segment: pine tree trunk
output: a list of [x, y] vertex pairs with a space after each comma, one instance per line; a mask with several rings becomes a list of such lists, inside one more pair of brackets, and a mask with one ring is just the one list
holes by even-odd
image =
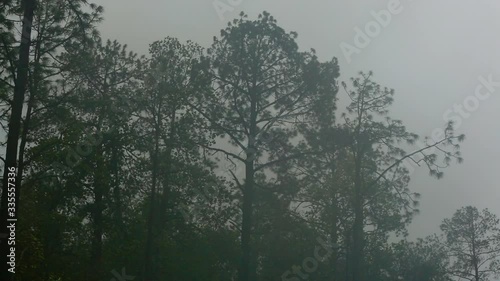
[[252, 97], [250, 112], [250, 124], [248, 144], [245, 166], [245, 181], [243, 193], [242, 221], [241, 244], [241, 263], [239, 271], [239, 281], [250, 281], [250, 276], [253, 276], [251, 262], [251, 236], [253, 213], [254, 181], [255, 170], [254, 165], [256, 154], [255, 139], [256, 141], [257, 129], [256, 123], [257, 117], [257, 110], [254, 95]]
[[249, 277], [251, 273], [251, 244], [250, 246], [251, 240], [252, 219], [253, 207], [253, 201], [254, 175], [253, 158], [251, 161], [246, 163], [246, 177], [243, 196], [242, 221], [241, 246], [242, 253], [241, 262], [241, 266], [239, 274], [239, 281], [250, 281]]
[[92, 266], [91, 271], [94, 273], [91, 280], [97, 280], [101, 277], [102, 271], [102, 246], [103, 224], [103, 216], [102, 212], [103, 206], [103, 201], [102, 186], [96, 186], [94, 193], [95, 198], [94, 207], [92, 214], [93, 227], [92, 240], [91, 264]]
[[[14, 95], [9, 123], [5, 162], [4, 169], [2, 187], [2, 195], [0, 205], [0, 264], [0, 280], [9, 280], [14, 275], [8, 272], [7, 255], [9, 250], [8, 239], [7, 219], [9, 218], [7, 200], [9, 180], [8, 179], [9, 167], [17, 167], [17, 162], [18, 146], [21, 126], [24, 97], [27, 88], [31, 38], [31, 28], [36, 2], [35, 0], [23, 0], [24, 7], [24, 11], [22, 27], [22, 36], [20, 45], [19, 60], [17, 66], [17, 73], [15, 81]], [[16, 199], [16, 213], [15, 218], [17, 218], [17, 211], [20, 201], [19, 194], [21, 186], [16, 183], [15, 195]]]
[[119, 167], [121, 155], [119, 154], [120, 148], [117, 143], [112, 149], [111, 170], [113, 177], [112, 181], [113, 183], [113, 195], [115, 204], [114, 207], [115, 208], [114, 213], [114, 218], [119, 228], [119, 235], [123, 238], [126, 232], [125, 225], [123, 221], [123, 210], [120, 185], [120, 172]]
[[174, 140], [176, 132], [176, 115], [177, 113], [175, 104], [173, 106], [173, 110], [170, 116], [170, 130], [168, 135], [164, 139], [167, 148], [165, 160], [165, 168], [161, 170], [163, 170], [164, 176], [161, 202], [160, 205], [160, 226], [162, 230], [167, 229], [167, 215], [168, 203], [170, 191], [170, 184], [172, 172], [172, 154], [174, 146], [176, 145]]
[[359, 152], [356, 159], [355, 168], [355, 183], [354, 213], [355, 217], [353, 226], [352, 243], [352, 256], [351, 254], [352, 261], [351, 272], [352, 281], [364, 281], [364, 275], [363, 277], [364, 270], [363, 263], [364, 259], [363, 255], [364, 239], [364, 231], [363, 227], [364, 225], [363, 202], [362, 186], [361, 169], [361, 156]]
[[148, 216], [147, 227], [146, 247], [145, 251], [144, 268], [144, 281], [152, 281], [154, 276], [153, 257], [153, 253], [155, 234], [155, 223], [157, 220], [155, 215], [157, 211], [156, 206], [156, 202], [158, 174], [158, 160], [160, 136], [161, 124], [161, 102], [159, 108], [155, 122], [155, 128], [154, 151], [152, 154], [152, 178], [150, 198], [150, 207]]
[[[104, 166], [103, 162], [100, 158], [97, 162], [96, 169], [94, 173], [94, 201], [93, 208], [91, 212], [93, 228], [92, 231], [92, 240], [90, 261], [91, 267], [91, 280], [99, 281], [103, 274], [102, 267], [102, 253], [104, 225], [103, 217], [104, 207], [104, 196], [106, 188], [102, 172], [106, 170]], [[98, 146], [96, 150], [98, 157], [102, 157], [102, 147]]]
[[[339, 229], [337, 225], [339, 218], [339, 212], [338, 199], [336, 194], [332, 194], [331, 211], [332, 213], [331, 220], [330, 239], [334, 246], [332, 253], [329, 259], [330, 268], [330, 272], [331, 276], [329, 276], [331, 280], [335, 280], [337, 277], [337, 271], [338, 267], [337, 265], [339, 252], [338, 254], [338, 247], [335, 245], [338, 243], [339, 235]], [[336, 171], [336, 160], [331, 160], [330, 165], [330, 179], [332, 183], [335, 181]], [[336, 151], [336, 148], [333, 150]]]

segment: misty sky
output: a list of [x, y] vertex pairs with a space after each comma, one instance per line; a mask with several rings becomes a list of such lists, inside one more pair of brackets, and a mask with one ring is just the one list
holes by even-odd
[[[451, 216], [456, 209], [466, 205], [488, 208], [500, 217], [499, 163], [500, 151], [500, 86], [490, 86], [494, 91], [489, 97], [485, 97], [489, 91], [487, 85], [479, 89], [484, 100], [474, 98], [476, 88], [481, 85], [480, 76], [500, 82], [500, 2], [493, 0], [401, 0], [398, 6], [395, 0], [356, 1], [252, 0], [219, 0], [223, 4], [237, 3], [233, 10], [224, 13], [221, 20], [211, 0], [172, 0], [168, 1], [152, 0], [98, 0], [94, 2], [105, 7], [105, 19], [100, 28], [103, 38], [115, 39], [128, 45], [130, 50], [146, 55], [149, 43], [169, 36], [178, 37], [181, 41], [192, 40], [206, 47], [210, 45], [214, 36], [243, 10], [253, 19], [264, 10], [270, 12], [285, 30], [298, 32], [298, 43], [302, 50], [315, 49], [321, 60], [327, 60], [338, 57], [341, 73], [341, 80], [347, 80], [360, 71], [374, 71], [375, 81], [384, 86], [395, 89], [396, 94], [391, 116], [404, 121], [409, 131], [430, 136], [435, 127], [443, 127], [446, 122], [443, 115], [460, 120], [458, 132], [466, 134], [467, 138], [461, 147], [465, 163], [446, 169], [444, 179], [438, 180], [429, 177], [426, 168], [421, 168], [412, 174], [411, 189], [422, 194], [421, 203], [421, 214], [415, 218], [409, 230], [412, 237], [424, 236], [436, 232], [442, 219]], [[342, 42], [355, 46], [356, 27], [362, 30], [374, 19], [373, 13], [388, 9], [388, 5], [397, 5], [398, 14], [392, 14], [391, 19], [358, 54], [352, 54], [350, 64], [340, 48]], [[338, 94], [341, 98], [347, 95], [342, 89]], [[469, 101], [468, 108], [458, 106]]]

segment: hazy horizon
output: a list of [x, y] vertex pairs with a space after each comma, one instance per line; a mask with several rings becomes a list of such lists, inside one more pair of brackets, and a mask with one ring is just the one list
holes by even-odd
[[[472, 205], [500, 214], [500, 193], [497, 188], [495, 173], [500, 166], [494, 159], [500, 153], [496, 140], [500, 139], [500, 131], [495, 129], [494, 122], [500, 119], [500, 111], [494, 109], [500, 104], [499, 90], [480, 103], [477, 110], [469, 112], [470, 116], [462, 115], [454, 110], [454, 104], [462, 104], [467, 97], [473, 95], [481, 77], [487, 78], [491, 75], [493, 81], [500, 81], [500, 38], [493, 36], [500, 25], [500, 17], [494, 17], [500, 10], [500, 3], [493, 1], [472, 2], [468, 1], [419, 1], [401, 0], [398, 9], [400, 13], [393, 15], [388, 25], [382, 29], [359, 54], [352, 55], [352, 60], [349, 64], [339, 45], [344, 42], [354, 46], [355, 28], [364, 29], [369, 22], [374, 20], [373, 14], [386, 9], [391, 1], [332, 3], [328, 1], [306, 4], [301, 1], [244, 1], [233, 7], [230, 1], [201, 1], [194, 0], [165, 2], [148, 0], [139, 2], [127, 0], [103, 0], [95, 2], [105, 7], [105, 20], [99, 27], [104, 38], [115, 39], [128, 45], [130, 50], [147, 55], [148, 44], [169, 36], [176, 37], [183, 41], [191, 40], [205, 47], [209, 47], [214, 36], [243, 10], [252, 19], [264, 11], [268, 11], [286, 31], [296, 31], [299, 35], [297, 41], [302, 50], [315, 49], [320, 59], [324, 61], [338, 57], [341, 73], [340, 80], [345, 81], [359, 72], [372, 70], [376, 81], [382, 85], [395, 89], [395, 102], [391, 109], [393, 116], [402, 120], [409, 130], [428, 137], [436, 127], [445, 127], [443, 116], [448, 109], [453, 111], [449, 116], [458, 116], [463, 121], [456, 132], [467, 134], [462, 147], [464, 163], [446, 168], [444, 179], [438, 180], [429, 177], [426, 168], [418, 169], [412, 176], [410, 186], [412, 191], [421, 193], [420, 215], [416, 216], [409, 229], [411, 237], [420, 237], [437, 232], [442, 219], [449, 217], [461, 206]], [[217, 2], [226, 4], [235, 10], [223, 12], [221, 21], [214, 5]], [[340, 89], [338, 97], [346, 96]]]

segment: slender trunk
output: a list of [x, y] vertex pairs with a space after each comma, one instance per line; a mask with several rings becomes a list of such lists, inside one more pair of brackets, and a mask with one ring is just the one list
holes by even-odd
[[477, 254], [476, 245], [474, 219], [474, 215], [471, 211], [469, 217], [471, 221], [471, 233], [472, 237], [471, 241], [472, 251], [472, 261], [474, 269], [474, 273], [475, 281], [480, 281], [479, 264], [479, 258]]
[[364, 225], [363, 202], [362, 186], [361, 171], [361, 156], [358, 153], [355, 166], [355, 184], [354, 213], [355, 217], [354, 221], [352, 237], [352, 264], [351, 269], [352, 273], [351, 276], [353, 281], [364, 281], [364, 275], [363, 277], [364, 269], [363, 264], [364, 260], [363, 256], [364, 240], [364, 231], [363, 227]]
[[239, 280], [242, 281], [249, 281], [249, 277], [251, 273], [250, 267], [251, 259], [251, 235], [252, 223], [254, 183], [254, 170], [253, 159], [246, 163], [246, 177], [243, 195], [242, 222], [241, 245], [242, 255], [241, 260], [241, 264]]
[[[35, 97], [38, 90], [39, 85], [40, 81], [40, 56], [41, 40], [37, 39], [35, 47], [35, 54], [33, 75], [33, 82], [30, 87], [30, 92], [25, 120], [23, 123], [23, 127], [19, 149], [18, 157], [19, 157], [18, 169], [16, 182], [19, 187], [22, 183], [23, 176], [25, 163], [24, 162], [24, 154], [27, 142], [27, 138], [32, 114], [35, 103]], [[16, 203], [20, 196], [20, 191], [16, 195]]]
[[[31, 120], [31, 116], [33, 108], [34, 98], [34, 94], [31, 94], [30, 99], [28, 103], [28, 106], [25, 120], [23, 123], [23, 130], [21, 138], [21, 140], [19, 148], [19, 154], [18, 152], [19, 158], [17, 178], [16, 181], [18, 186], [20, 186], [22, 182], [23, 175], [24, 169], [24, 154], [27, 142], [27, 137], [29, 129], [29, 125]], [[16, 201], [17, 203], [20, 196], [20, 190], [16, 194]]]
[[165, 177], [163, 181], [163, 186], [161, 202], [160, 207], [160, 212], [161, 224], [162, 230], [167, 228], [167, 219], [168, 197], [170, 189], [170, 176], [172, 173], [172, 152], [175, 145], [176, 123], [176, 107], [174, 104], [173, 110], [170, 116], [170, 131], [168, 135], [164, 140], [166, 144], [167, 148], [165, 160], [166, 166], [163, 171]]
[[[102, 265], [102, 239], [104, 232], [104, 197], [109, 189], [103, 172], [106, 171], [104, 159], [101, 158], [103, 154], [103, 147], [99, 144], [96, 148], [96, 154], [99, 157], [96, 162], [96, 168], [93, 175], [94, 179], [94, 203], [90, 214], [92, 221], [92, 242], [90, 256], [90, 267], [89, 272], [90, 280], [97, 281], [101, 279], [103, 274]], [[97, 129], [100, 131], [100, 124]]]
[[120, 236], [126, 233], [125, 228], [123, 221], [123, 216], [122, 203], [120, 186], [119, 161], [120, 157], [119, 153], [119, 149], [116, 144], [112, 149], [112, 153], [111, 166], [113, 177], [113, 195], [115, 203], [114, 217], [119, 229]]
[[[147, 228], [146, 247], [145, 251], [144, 268], [144, 281], [151, 281], [153, 275], [152, 270], [153, 272], [152, 266], [153, 258], [152, 260], [153, 250], [153, 242], [154, 234], [153, 236], [154, 226], [154, 222], [155, 216], [154, 216], [156, 209], [155, 207], [156, 203], [156, 175], [155, 168], [153, 168], [152, 185], [150, 195], [150, 203], [148, 217]], [[153, 160], [153, 167], [155, 167], [156, 160]], [[154, 155], [154, 159], [156, 158]]]
[[165, 230], [168, 230], [168, 218], [167, 214], [168, 210], [168, 199], [170, 188], [170, 184], [172, 171], [172, 152], [173, 148], [169, 145], [167, 145], [167, 149], [165, 159], [166, 163], [164, 168], [162, 167], [163, 178], [162, 183], [162, 189], [160, 194], [159, 203], [159, 207], [157, 211], [158, 215], [157, 217], [158, 225], [157, 224], [158, 229], [158, 233], [164, 233]]
[[152, 281], [154, 276], [153, 257], [153, 253], [155, 234], [154, 236], [155, 229], [156, 215], [156, 195], [157, 189], [158, 167], [158, 161], [159, 147], [161, 124], [161, 103], [160, 103], [155, 122], [155, 128], [154, 151], [151, 156], [152, 156], [152, 178], [150, 198], [150, 205], [148, 217], [147, 228], [146, 247], [145, 251], [144, 268], [144, 281]]
[[[105, 160], [103, 152], [104, 148], [101, 142], [100, 144], [96, 145], [96, 152], [95, 154], [97, 158], [94, 174], [94, 205], [91, 213], [93, 225], [92, 243], [91, 250], [91, 261], [90, 263], [92, 267], [91, 272], [93, 273], [91, 276], [91, 280], [99, 281], [103, 275], [103, 270], [102, 266], [103, 260], [103, 252], [102, 252], [104, 228], [104, 211], [105, 207], [104, 202], [104, 196], [107, 196], [109, 191], [109, 182], [104, 174], [109, 171], [109, 166]], [[97, 134], [101, 136], [106, 109], [106, 106], [100, 109], [97, 121]], [[105, 98], [109, 91], [108, 72], [106, 72], [103, 77], [102, 91], [103, 99], [106, 100]]]
[[365, 93], [363, 89], [360, 94], [358, 102], [358, 118], [357, 116], [358, 123], [355, 132], [355, 137], [357, 140], [357, 144], [354, 150], [354, 163], [355, 167], [354, 178], [354, 198], [353, 202], [354, 216], [354, 222], [352, 230], [352, 252], [351, 281], [364, 281], [364, 252], [363, 254], [364, 246], [364, 219], [363, 206], [364, 200], [363, 198], [362, 165], [364, 158], [365, 137], [362, 133], [363, 120], [365, 112]]
[[355, 211], [355, 219], [353, 228], [352, 251], [352, 256], [351, 254], [352, 262], [351, 268], [352, 274], [352, 281], [363, 281], [363, 269], [364, 271], [363, 264], [363, 247], [364, 241], [363, 224], [364, 224], [362, 208], [359, 207], [359, 204], [356, 204]]
[[[338, 217], [338, 208], [336, 204], [336, 198], [334, 197], [335, 202], [334, 200], [332, 207], [332, 219], [331, 217], [332, 225], [331, 231], [330, 235], [331, 237], [331, 241], [335, 246], [338, 241], [338, 229], [337, 225]], [[335, 247], [331, 250], [333, 250], [332, 254], [330, 258], [331, 273], [331, 277], [332, 279], [336, 278], [338, 257], [338, 247]]]
[[[102, 171], [105, 171], [103, 161], [99, 158], [96, 164], [96, 168], [94, 174], [94, 200], [93, 209], [91, 213], [93, 226], [92, 236], [91, 257], [91, 280], [99, 281], [103, 274], [102, 267], [102, 247], [103, 243], [102, 239], [103, 235], [103, 230], [104, 194], [106, 189]], [[98, 146], [96, 150], [98, 157], [102, 157], [102, 147]]]
[[480, 281], [480, 277], [478, 264], [477, 259], [478, 258], [474, 257], [474, 265], [475, 281]]
[[[17, 67], [17, 76], [15, 80], [14, 95], [9, 123], [4, 170], [3, 174], [2, 191], [2, 195], [0, 203], [0, 262], [0, 280], [10, 280], [12, 274], [8, 272], [7, 255], [9, 250], [8, 239], [7, 219], [9, 218], [7, 194], [8, 196], [9, 179], [8, 181], [9, 168], [17, 168], [17, 157], [23, 106], [26, 89], [27, 85], [31, 38], [31, 28], [36, 2], [35, 0], [24, 0], [24, 11], [22, 29], [22, 36], [20, 46], [19, 59]], [[17, 211], [20, 201], [19, 194], [21, 186], [17, 184], [15, 190], [16, 203], [15, 206], [16, 211], [11, 218], [17, 219]]]
[[255, 139], [256, 141], [257, 128], [256, 124], [257, 116], [257, 111], [255, 98], [252, 98], [250, 112], [251, 110], [248, 144], [245, 166], [245, 181], [243, 193], [242, 221], [241, 242], [241, 263], [239, 271], [239, 281], [250, 281], [250, 276], [254, 276], [251, 264], [251, 235], [253, 214], [254, 180], [254, 176], [255, 172], [254, 165], [256, 154]]
[[[338, 241], [339, 236], [337, 223], [339, 219], [339, 210], [338, 205], [337, 190], [333, 190], [331, 197], [332, 198], [331, 205], [331, 225], [330, 236], [331, 242], [335, 246]], [[338, 257], [339, 253], [338, 252], [338, 247], [334, 247], [330, 260], [331, 274], [330, 278], [333, 280], [336, 278]], [[334, 184], [336, 176], [336, 163], [334, 157], [333, 155], [330, 161], [330, 178], [333, 188], [335, 188]], [[333, 150], [336, 151], [336, 148]]]

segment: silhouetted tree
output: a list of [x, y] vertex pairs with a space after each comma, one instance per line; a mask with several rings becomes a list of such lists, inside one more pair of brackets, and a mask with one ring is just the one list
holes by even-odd
[[489, 281], [492, 276], [497, 277], [500, 273], [500, 226], [498, 217], [485, 209], [480, 212], [476, 207], [468, 206], [460, 209], [455, 212], [452, 218], [444, 220], [441, 225], [441, 229], [444, 233], [446, 238], [446, 243], [452, 262], [450, 269], [450, 273], [460, 278], [473, 281]]

